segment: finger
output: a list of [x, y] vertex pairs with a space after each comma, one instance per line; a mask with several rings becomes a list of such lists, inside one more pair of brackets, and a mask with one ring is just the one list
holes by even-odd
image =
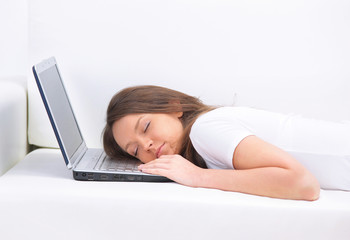
[[166, 169], [154, 168], [149, 168], [145, 169], [140, 170], [144, 173], [150, 174], [163, 176], [167, 177], [167, 171]]
[[170, 167], [169, 163], [165, 162], [158, 161], [156, 162], [152, 162], [138, 166], [139, 170], [150, 169], [169, 169]]
[[144, 164], [141, 165], [147, 166], [157, 163], [169, 163], [170, 161], [170, 159], [168, 158], [159, 158], [155, 159], [151, 161]]
[[176, 156], [178, 155], [162, 155], [157, 159], [172, 159]]

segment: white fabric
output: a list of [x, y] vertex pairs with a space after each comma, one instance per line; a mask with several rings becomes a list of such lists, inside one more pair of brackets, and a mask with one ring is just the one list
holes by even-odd
[[26, 125], [27, 127], [27, 105], [25, 88], [18, 84], [8, 81], [0, 81], [0, 152], [0, 176], [25, 157], [26, 153], [27, 136], [26, 134], [27, 130]]
[[287, 115], [261, 110], [243, 107], [223, 107], [204, 114], [197, 119], [192, 128], [190, 135], [191, 140], [196, 150], [205, 160], [209, 168], [229, 169], [233, 169], [232, 160], [234, 151], [238, 144], [246, 137], [250, 135], [254, 135], [288, 152], [292, 155], [314, 174], [324, 189], [333, 189], [350, 190], [350, 123], [340, 123], [304, 118], [300, 116], [291, 115]]
[[86, 239], [146, 239], [159, 240], [198, 239], [203, 240], [222, 239], [269, 240], [274, 239], [297, 240], [348, 240], [350, 235], [350, 192], [336, 191], [321, 191], [319, 200], [313, 202], [277, 199], [211, 189], [193, 188], [174, 183], [87, 182], [73, 180], [72, 172], [66, 169], [60, 150], [43, 149], [32, 152], [22, 161], [0, 178], [0, 239], [35, 239], [39, 240]]

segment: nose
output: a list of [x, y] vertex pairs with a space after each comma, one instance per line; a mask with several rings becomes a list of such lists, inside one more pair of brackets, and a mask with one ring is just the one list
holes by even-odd
[[143, 148], [146, 152], [150, 152], [152, 150], [153, 146], [153, 141], [150, 139], [145, 139], [143, 142]]

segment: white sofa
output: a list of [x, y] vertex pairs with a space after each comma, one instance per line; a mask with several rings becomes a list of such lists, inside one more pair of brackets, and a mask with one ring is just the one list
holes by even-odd
[[27, 152], [27, 104], [26, 89], [21, 85], [12, 81], [0, 81], [0, 152], [0, 176], [2, 175], [19, 161], [24, 158]]
[[[113, 239], [117, 238], [132, 239], [231, 239], [235, 238], [244, 239], [348, 239], [350, 235], [350, 192], [321, 190], [320, 200], [312, 202], [274, 199], [224, 191], [187, 187], [173, 183], [97, 182], [74, 181], [71, 172], [67, 170], [59, 150], [43, 148], [30, 152], [27, 156], [0, 178], [0, 213], [1, 239]], [[25, 134], [25, 110], [26, 102], [24, 89], [17, 85], [0, 82], [1, 91], [8, 93], [0, 95], [1, 129], [1, 144], [8, 142], [20, 142]], [[1, 164], [18, 159], [18, 152], [23, 152], [25, 145], [16, 144], [1, 153]], [[10, 133], [3, 136], [4, 129]]]
[[[336, 120], [350, 120], [349, 76], [350, 34], [346, 30], [350, 21], [347, 3], [342, 1], [307, 1], [280, 2], [246, 1], [144, 1], [140, 0], [118, 1], [108, 0], [62, 1], [29, 0], [29, 43], [28, 88], [0, 80], [0, 172], [0, 239], [189, 239], [338, 239], [350, 239], [350, 192], [321, 190], [320, 199], [313, 202], [275, 199], [217, 190], [186, 187], [175, 183], [94, 182], [75, 181], [63, 161], [29, 68], [46, 57], [56, 56], [73, 108], [88, 147], [100, 147], [105, 110], [110, 97], [118, 90], [126, 86], [141, 84], [157, 84], [177, 89], [202, 98], [206, 103], [246, 105], [281, 112], [296, 112], [307, 116]], [[27, 142], [35, 150], [27, 153]]]

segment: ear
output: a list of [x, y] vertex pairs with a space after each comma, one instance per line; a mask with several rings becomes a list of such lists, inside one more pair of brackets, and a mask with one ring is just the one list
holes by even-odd
[[[180, 104], [180, 100], [172, 100], [168, 103], [181, 106]], [[181, 118], [183, 116], [183, 112], [181, 110], [180, 112], [176, 112], [174, 113], [177, 118]]]
[[182, 112], [177, 112], [175, 113], [177, 118], [181, 118], [183, 116], [183, 112], [181, 111]]

